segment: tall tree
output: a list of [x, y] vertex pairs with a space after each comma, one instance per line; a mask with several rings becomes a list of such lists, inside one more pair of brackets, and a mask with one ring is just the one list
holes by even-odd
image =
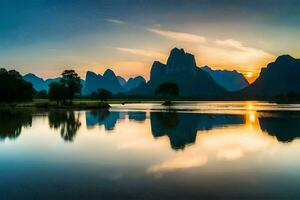
[[80, 94], [81, 92], [82, 87], [80, 78], [78, 74], [73, 70], [65, 70], [62, 74], [62, 79], [61, 77], [60, 83], [64, 85], [66, 88], [66, 96], [68, 100], [72, 101], [74, 98], [76, 94]]
[[62, 77], [59, 82], [55, 82], [50, 84], [49, 87], [49, 93], [48, 95], [50, 100], [54, 100], [58, 103], [62, 102], [64, 105], [66, 102], [66, 100], [69, 100], [71, 104], [76, 94], [80, 94], [81, 90], [82, 87], [80, 78], [77, 73], [73, 70], [66, 70], [62, 73]]

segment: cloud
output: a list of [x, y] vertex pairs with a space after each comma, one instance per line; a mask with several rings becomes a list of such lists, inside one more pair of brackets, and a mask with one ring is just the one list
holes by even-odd
[[241, 42], [235, 40], [229, 39], [225, 40], [216, 40], [215, 43], [220, 46], [231, 49], [233, 51], [237, 51], [244, 52], [246, 54], [250, 55], [254, 57], [261, 57], [270, 56], [270, 54], [260, 49], [252, 48], [253, 47], [248, 47], [244, 46]]
[[185, 169], [189, 168], [200, 167], [206, 164], [207, 163], [208, 159], [206, 156], [202, 155], [198, 155], [188, 156], [182, 155], [180, 156], [179, 156], [163, 162], [159, 164], [151, 166], [148, 168], [148, 172], [153, 173], [162, 172], [175, 171], [173, 170]]
[[197, 61], [200, 66], [205, 65], [214, 66], [220, 69], [235, 69], [241, 72], [252, 72], [256, 76], [259, 72], [261, 67], [265, 66], [276, 57], [272, 54], [260, 49], [252, 47], [246, 46], [241, 42], [236, 40], [230, 39], [225, 40], [214, 40], [208, 43], [202, 44], [197, 46], [196, 49], [197, 55], [201, 55], [196, 57]]
[[117, 24], [121, 24], [121, 25], [125, 24], [125, 22], [117, 19], [113, 19], [109, 18], [110, 19], [105, 19], [106, 21], [112, 23]]
[[148, 57], [155, 58], [164, 58], [165, 56], [166, 55], [153, 51], [139, 49], [127, 48], [116, 47], [118, 48], [115, 48], [119, 51], [120, 51], [136, 55]]
[[164, 30], [149, 28], [147, 30], [151, 32], [167, 38], [178, 41], [185, 42], [202, 43], [206, 41], [206, 38], [202, 36], [199, 35], [182, 32], [177, 32]]

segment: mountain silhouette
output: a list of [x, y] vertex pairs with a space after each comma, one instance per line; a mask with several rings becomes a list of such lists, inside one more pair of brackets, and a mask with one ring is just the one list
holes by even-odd
[[287, 94], [291, 92], [300, 93], [300, 83], [299, 79], [300, 69], [300, 60], [292, 57], [288, 55], [284, 55], [278, 57], [275, 62], [270, 63], [267, 67], [262, 69], [260, 74], [256, 81], [244, 89], [240, 93], [246, 96], [252, 96], [250, 97], [257, 96], [255, 97], [261, 96], [265, 97], [278, 95], [283, 94]]
[[138, 76], [134, 78], [129, 78], [127, 82], [123, 77], [119, 76], [116, 76], [114, 72], [112, 70], [108, 69], [104, 72], [104, 74], [103, 75], [99, 74], [98, 75], [93, 72], [89, 71], [87, 72], [86, 77], [84, 90], [83, 94], [90, 94], [98, 89], [102, 88], [108, 90], [114, 94], [120, 93], [122, 92], [126, 92], [137, 87], [141, 84], [142, 84], [146, 82], [144, 78], [140, 76]]
[[248, 86], [249, 84], [246, 78], [240, 73], [235, 70], [231, 71], [227, 70], [214, 70], [207, 66], [203, 66], [205, 67], [201, 67], [201, 69], [209, 73], [211, 76], [216, 82], [227, 90], [230, 91], [237, 91], [242, 89]]
[[126, 80], [122, 77], [121, 76], [117, 76], [117, 78], [121, 86], [124, 86], [126, 84]]
[[142, 85], [146, 83], [146, 80], [141, 76], [136, 76], [138, 77], [130, 78], [129, 78], [127, 82], [123, 85], [124, 91], [125, 92], [127, 92]]
[[173, 82], [177, 84], [180, 92], [180, 96], [191, 97], [212, 97], [219, 96], [226, 93], [226, 90], [214, 81], [213, 79], [208, 73], [196, 66], [195, 57], [191, 54], [186, 52], [182, 49], [175, 48], [171, 50], [170, 55], [167, 61], [167, 64], [163, 64], [157, 61], [153, 63], [150, 74], [150, 79], [147, 83], [142, 85], [135, 89], [131, 90], [129, 94], [134, 95], [146, 95], [150, 96], [154, 95], [155, 91], [159, 84], [166, 82]]
[[[30, 73], [25, 75], [24, 74], [23, 78], [25, 81], [30, 82], [33, 86], [33, 87], [36, 91], [40, 91], [44, 90], [48, 91], [49, 90], [49, 86], [50, 84], [55, 82], [59, 82], [61, 79], [60, 77], [54, 78], [50, 78], [45, 80], [42, 78], [41, 78], [34, 74]], [[81, 83], [84, 88], [85, 82], [85, 81], [81, 79]]]
[[113, 71], [109, 69], [108, 69], [104, 72], [103, 76], [100, 74], [97, 75], [96, 73], [89, 71], [88, 71], [86, 75], [85, 86], [83, 92], [83, 94], [89, 94], [97, 90], [98, 89], [105, 89], [115, 94], [116, 93], [118, 93], [122, 91], [122, 87], [119, 82], [118, 79]]
[[[94, 72], [88, 71], [86, 75], [86, 80], [81, 79], [81, 83], [83, 87], [82, 95], [83, 94], [90, 94], [98, 89], [103, 88], [108, 90], [112, 92], [113, 93], [126, 92], [137, 87], [141, 84], [145, 84], [146, 80], [141, 76], [133, 77], [135, 78], [129, 78], [127, 82], [123, 77], [119, 76], [116, 76], [114, 72], [108, 68], [103, 75], [98, 75]], [[62, 79], [60, 77], [54, 78], [50, 78], [45, 80], [32, 73], [30, 73], [23, 76], [23, 79], [28, 82], [32, 83], [33, 86], [36, 91], [49, 90], [49, 85], [54, 82], [58, 82]]]
[[41, 78], [31, 73], [24, 75], [23, 78], [25, 81], [32, 83], [33, 87], [36, 91], [48, 90], [48, 84]]

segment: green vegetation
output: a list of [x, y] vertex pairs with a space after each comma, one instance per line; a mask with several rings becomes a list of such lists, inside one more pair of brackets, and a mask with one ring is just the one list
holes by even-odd
[[27, 101], [31, 101], [34, 95], [35, 91], [33, 88], [32, 84], [25, 81], [23, 79], [19, 72], [18, 72], [14, 70], [7, 71], [6, 69], [2, 68], [0, 70], [0, 102], [16, 102]]

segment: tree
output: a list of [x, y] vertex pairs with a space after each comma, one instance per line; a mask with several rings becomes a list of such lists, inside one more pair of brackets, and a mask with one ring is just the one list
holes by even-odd
[[155, 92], [156, 95], [165, 99], [164, 105], [166, 105], [170, 106], [172, 98], [177, 97], [179, 94], [179, 89], [177, 85], [175, 83], [171, 82], [167, 82], [159, 85]]
[[5, 102], [24, 101], [28, 101], [32, 100], [33, 96], [34, 96], [35, 92], [31, 83], [25, 81], [20, 74], [20, 73], [14, 70], [7, 71], [6, 69], [2, 68], [0, 70], [0, 102]]
[[80, 78], [77, 73], [73, 70], [66, 70], [62, 73], [62, 77], [59, 82], [55, 82], [50, 84], [49, 87], [49, 91], [48, 95], [50, 100], [54, 100], [58, 102], [56, 103], [62, 102], [64, 105], [66, 102], [66, 100], [69, 100], [71, 104], [73, 99], [74, 99], [75, 95], [80, 93], [82, 87]]
[[65, 103], [66, 97], [67, 97], [66, 95], [67, 89], [63, 84], [55, 82], [54, 82], [49, 85], [49, 90], [48, 95], [49, 99], [57, 102], [58, 105], [61, 102]]
[[60, 81], [60, 84], [62, 84], [65, 86], [66, 90], [66, 97], [71, 103], [76, 94], [80, 94], [81, 92], [82, 87], [80, 78], [77, 73], [73, 70], [66, 70], [62, 73], [62, 77]]
[[93, 95], [96, 99], [100, 99], [102, 102], [107, 100], [107, 99], [111, 98], [112, 94], [111, 92], [105, 89], [101, 88], [102, 89], [97, 89], [97, 90]]

